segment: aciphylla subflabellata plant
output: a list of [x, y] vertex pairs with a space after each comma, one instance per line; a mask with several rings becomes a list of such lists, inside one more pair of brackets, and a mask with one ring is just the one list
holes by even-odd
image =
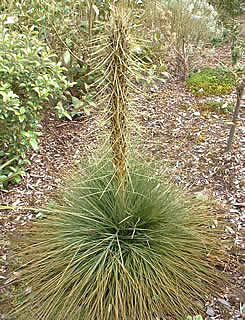
[[21, 256], [24, 261], [22, 269], [22, 278], [26, 286], [31, 290], [14, 313], [29, 319], [56, 320], [143, 320], [164, 319], [167, 315], [174, 319], [199, 311], [201, 303], [207, 296], [218, 294], [221, 289], [219, 284], [224, 275], [215, 268], [216, 259], [221, 254], [218, 228], [212, 228], [213, 220], [213, 211], [212, 206], [187, 194], [166, 182], [166, 178], [153, 170], [151, 166], [130, 158], [127, 148], [128, 131], [127, 126], [130, 98], [130, 91], [134, 90], [132, 79], [135, 67], [139, 62], [131, 52], [132, 15], [126, 6], [117, 5], [112, 10], [109, 23], [102, 26], [100, 38], [93, 39], [94, 59], [102, 75], [98, 82], [98, 89], [102, 96], [101, 100], [106, 106], [106, 114], [109, 124], [109, 144], [112, 151], [100, 161], [95, 161], [86, 169], [76, 170], [74, 177], [66, 182], [62, 194], [58, 195], [56, 204], [46, 209], [40, 209], [44, 218], [35, 221], [25, 234]]

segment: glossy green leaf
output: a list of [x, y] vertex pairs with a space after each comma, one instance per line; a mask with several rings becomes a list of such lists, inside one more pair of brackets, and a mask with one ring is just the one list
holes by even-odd
[[20, 109], [20, 113], [23, 114], [26, 112], [25, 106], [24, 108], [23, 105]]
[[72, 102], [75, 107], [80, 107], [82, 104], [82, 102], [77, 98], [73, 96], [72, 97]]
[[20, 122], [23, 122], [25, 120], [25, 116], [23, 115], [19, 115], [18, 117]]
[[69, 65], [71, 61], [71, 55], [69, 51], [68, 50], [64, 53], [64, 57], [63, 55], [65, 65]]
[[36, 139], [32, 138], [30, 139], [30, 143], [34, 151], [38, 151], [38, 143]]
[[88, 108], [84, 107], [84, 111], [87, 116], [90, 116], [91, 112], [92, 111]]

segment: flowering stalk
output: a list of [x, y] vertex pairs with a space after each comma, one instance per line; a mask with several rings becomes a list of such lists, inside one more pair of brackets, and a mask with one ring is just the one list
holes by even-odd
[[110, 88], [111, 93], [109, 107], [109, 117], [111, 120], [111, 134], [110, 139], [113, 156], [113, 162], [115, 169], [117, 178], [121, 186], [125, 186], [127, 179], [127, 144], [126, 140], [127, 130], [127, 124], [126, 124], [128, 105], [128, 91], [127, 76], [129, 52], [128, 29], [128, 25], [126, 17], [120, 14], [122, 13], [118, 11], [114, 15], [111, 31], [111, 35], [109, 38], [109, 42], [108, 53], [111, 57], [110, 71], [112, 78]]

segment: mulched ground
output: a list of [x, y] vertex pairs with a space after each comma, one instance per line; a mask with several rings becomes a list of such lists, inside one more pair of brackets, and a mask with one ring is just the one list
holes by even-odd
[[[229, 260], [224, 263], [226, 271], [232, 278], [231, 285], [226, 289], [222, 298], [215, 298], [208, 302], [205, 308], [207, 319], [229, 320], [236, 319], [245, 319], [245, 314], [241, 315], [241, 309], [245, 304], [245, 240], [245, 129], [245, 105], [241, 109], [240, 117], [231, 153], [224, 153], [229, 132], [232, 113], [225, 114], [208, 111], [199, 106], [204, 100], [237, 102], [235, 92], [230, 95], [222, 97], [197, 98], [185, 89], [183, 82], [176, 77], [172, 77], [165, 84], [161, 84], [156, 88], [150, 88], [146, 98], [138, 96], [134, 101], [135, 116], [137, 123], [143, 125], [142, 138], [139, 147], [145, 154], [161, 161], [163, 168], [175, 183], [182, 185], [192, 193], [216, 201], [221, 213], [225, 215], [227, 224], [224, 236], [233, 240], [228, 247], [229, 253]], [[63, 177], [72, 167], [79, 158], [93, 153], [99, 136], [99, 131], [95, 121], [96, 111], [93, 117], [80, 117], [72, 121], [58, 120], [50, 113], [45, 116], [42, 121], [43, 128], [39, 152], [30, 154], [31, 163], [21, 184], [9, 187], [9, 190], [0, 192], [0, 203], [22, 206], [38, 206], [44, 203], [49, 195], [57, 186]], [[20, 275], [11, 271], [13, 260], [10, 248], [10, 239], [18, 239], [18, 227], [25, 225], [35, 217], [35, 213], [19, 211], [0, 212], [0, 320], [5, 319], [4, 315], [10, 307], [10, 301], [15, 289], [12, 280]], [[227, 50], [219, 49], [216, 54], [217, 59], [227, 60]], [[206, 65], [213, 65], [216, 60], [210, 56], [203, 56]]]

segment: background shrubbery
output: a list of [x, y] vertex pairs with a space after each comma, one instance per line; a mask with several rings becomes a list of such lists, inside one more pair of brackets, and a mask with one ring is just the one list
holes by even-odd
[[242, 5], [243, 0], [208, 0], [208, 2], [214, 6], [216, 7], [219, 12], [220, 16], [222, 20], [226, 20], [226, 19], [231, 17], [235, 17], [241, 13], [242, 9], [241, 5]]
[[171, 28], [170, 36], [172, 43], [171, 49], [174, 50], [177, 66], [184, 75], [185, 80], [190, 72], [191, 60], [193, 65], [195, 55], [202, 47], [207, 40], [212, 36], [219, 33], [220, 29], [218, 26], [218, 14], [214, 7], [206, 1], [200, 0], [161, 0], [161, 6], [169, 12], [168, 18]]
[[[41, 111], [50, 105], [50, 99], [52, 98], [54, 103], [60, 99], [65, 99], [64, 92], [71, 85], [66, 79], [64, 73], [65, 69], [57, 62], [54, 52], [49, 49], [46, 44], [38, 39], [36, 33], [32, 29], [28, 32], [22, 33], [10, 30], [4, 25], [0, 27], [0, 151], [0, 164], [8, 160], [15, 159], [11, 166], [22, 168], [26, 157], [26, 152], [32, 147], [36, 152], [38, 148], [38, 138], [40, 134], [40, 115]], [[64, 111], [59, 109], [60, 113]], [[9, 167], [10, 172], [12, 167]]]

